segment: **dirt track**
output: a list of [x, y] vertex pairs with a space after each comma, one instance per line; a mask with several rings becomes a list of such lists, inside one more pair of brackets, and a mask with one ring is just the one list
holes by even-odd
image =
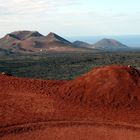
[[58, 139], [63, 140], [69, 139], [70, 140], [83, 140], [81, 139], [87, 140], [91, 140], [96, 137], [96, 140], [121, 140], [125, 139], [130, 140], [139, 140], [140, 136], [140, 126], [135, 126], [128, 124], [124, 124], [98, 123], [87, 121], [73, 121], [75, 122], [67, 121], [63, 121], [55, 122], [57, 121], [53, 122], [42, 122], [18, 125], [19, 126], [9, 126], [0, 129], [0, 134], [1, 140], [15, 140], [19, 139], [23, 140], [28, 139], [43, 140], [47, 139], [54, 140]]

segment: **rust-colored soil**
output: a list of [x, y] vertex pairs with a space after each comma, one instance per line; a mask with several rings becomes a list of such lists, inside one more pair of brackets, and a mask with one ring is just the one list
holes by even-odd
[[0, 139], [6, 139], [10, 140], [21, 139], [51, 139], [49, 140], [58, 139], [78, 139], [83, 140], [96, 138], [96, 140], [119, 140], [126, 139], [135, 140], [140, 139], [140, 91], [140, 71], [132, 67], [122, 66], [107, 66], [94, 69], [88, 73], [79, 77], [74, 80], [67, 81], [45, 80], [37, 80], [24, 78], [20, 78], [4, 75], [0, 75]]

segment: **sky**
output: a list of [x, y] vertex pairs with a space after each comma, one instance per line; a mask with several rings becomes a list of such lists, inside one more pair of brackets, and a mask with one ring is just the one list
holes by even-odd
[[140, 0], [0, 0], [0, 36], [3, 36], [8, 33], [19, 30], [29, 30], [38, 31], [46, 36], [50, 32], [54, 32], [62, 36], [87, 36], [110, 35], [140, 35]]

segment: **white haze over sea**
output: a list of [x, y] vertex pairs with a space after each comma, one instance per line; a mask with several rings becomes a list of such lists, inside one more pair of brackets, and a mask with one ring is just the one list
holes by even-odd
[[72, 41], [72, 42], [77, 40], [86, 42], [92, 44], [93, 44], [98, 41], [104, 38], [114, 39], [121, 42], [122, 43], [130, 47], [139, 47], [140, 49], [140, 35], [117, 35], [111, 36], [105, 35], [103, 36], [80, 36], [66, 37], [66, 39], [70, 40], [68, 41]]

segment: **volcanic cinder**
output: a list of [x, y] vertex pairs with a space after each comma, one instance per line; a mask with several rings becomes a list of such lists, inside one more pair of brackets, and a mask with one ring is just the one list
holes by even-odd
[[0, 75], [0, 138], [4, 140], [31, 139], [42, 139], [57, 140], [55, 139], [64, 140], [68, 139], [71, 140], [82, 140], [80, 139], [89, 140], [120, 140], [124, 139], [135, 140], [139, 140], [140, 138], [140, 71], [130, 66], [107, 66], [96, 68], [89, 72], [73, 80], [66, 80], [62, 81], [56, 80], [38, 80], [23, 78], [19, 78], [6, 75]]

